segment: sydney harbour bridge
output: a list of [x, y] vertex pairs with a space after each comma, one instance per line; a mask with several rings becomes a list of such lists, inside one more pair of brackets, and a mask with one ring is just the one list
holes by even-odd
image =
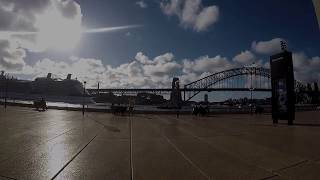
[[[185, 85], [178, 89], [184, 94], [182, 94], [184, 101], [189, 101], [194, 97], [201, 92], [224, 91], [244, 91], [271, 92], [271, 77], [270, 70], [262, 67], [244, 67], [240, 68], [236, 68], [218, 72], [195, 81]], [[165, 88], [131, 89], [88, 89], [89, 94], [93, 95], [106, 93], [123, 94], [151, 93], [156, 94], [170, 94], [173, 90], [174, 86], [170, 88]]]

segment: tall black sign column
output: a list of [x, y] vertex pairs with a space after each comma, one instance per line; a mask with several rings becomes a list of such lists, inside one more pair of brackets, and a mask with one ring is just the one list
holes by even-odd
[[278, 119], [284, 120], [288, 120], [288, 125], [292, 125], [295, 118], [295, 104], [294, 81], [294, 77], [292, 57], [292, 53], [288, 51], [284, 50], [284, 52], [274, 55], [270, 57], [272, 89], [272, 115], [273, 123], [278, 123]]

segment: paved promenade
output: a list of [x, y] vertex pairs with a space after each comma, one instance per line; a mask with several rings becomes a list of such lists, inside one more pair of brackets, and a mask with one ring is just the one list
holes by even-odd
[[180, 116], [179, 120], [173, 115], [136, 115], [132, 117], [123, 117], [105, 113], [87, 113], [83, 118], [81, 112], [56, 110], [49, 110], [45, 112], [37, 112], [30, 108], [8, 107], [6, 111], [0, 106], [0, 180], [15, 179], [75, 179], [98, 179], [127, 180], [131, 179], [142, 180], [171, 180], [234, 179], [268, 179], [272, 180], [293, 179], [320, 179], [320, 112], [300, 112], [296, 114], [297, 118], [295, 126], [287, 126], [285, 121], [273, 127], [270, 115], [219, 115], [207, 117]]

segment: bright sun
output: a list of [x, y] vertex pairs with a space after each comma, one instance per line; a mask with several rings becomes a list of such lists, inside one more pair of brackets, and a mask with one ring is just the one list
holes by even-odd
[[64, 17], [54, 9], [46, 11], [44, 14], [42, 14], [36, 17], [36, 27], [38, 28], [37, 41], [37, 46], [42, 49], [47, 49], [68, 50], [72, 50], [77, 44], [80, 40], [82, 32], [81, 19], [76, 19], [68, 18]]

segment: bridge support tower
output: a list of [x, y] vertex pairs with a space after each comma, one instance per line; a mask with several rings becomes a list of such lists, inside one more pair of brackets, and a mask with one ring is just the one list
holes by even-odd
[[175, 78], [177, 77], [173, 78], [172, 85], [172, 91], [170, 95], [170, 101], [172, 106], [176, 108], [181, 108], [182, 103], [182, 99], [180, 87], [179, 82], [179, 78]]

